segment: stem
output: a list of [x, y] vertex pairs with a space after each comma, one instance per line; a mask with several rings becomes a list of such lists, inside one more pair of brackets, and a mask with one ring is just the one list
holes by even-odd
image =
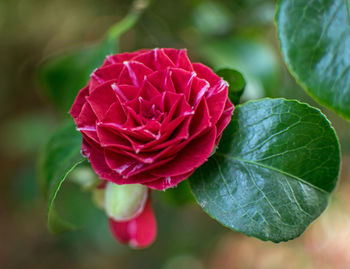
[[106, 38], [107, 40], [111, 41], [117, 38], [122, 34], [132, 27], [138, 20], [143, 11], [148, 7], [150, 1], [148, 0], [135, 0], [132, 4], [129, 13], [120, 21], [116, 23], [107, 31]]

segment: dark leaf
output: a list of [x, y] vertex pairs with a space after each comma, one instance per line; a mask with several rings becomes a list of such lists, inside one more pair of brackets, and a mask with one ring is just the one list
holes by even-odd
[[69, 122], [56, 132], [52, 136], [43, 151], [39, 161], [39, 178], [42, 191], [48, 202], [47, 217], [48, 226], [51, 232], [57, 232], [74, 227], [75, 226], [61, 219], [55, 210], [54, 203], [58, 192], [67, 176], [76, 166], [84, 161], [84, 159], [80, 153], [81, 143], [81, 134], [76, 130], [73, 122]]
[[276, 16], [276, 20], [278, 28], [278, 33], [284, 58], [291, 72], [310, 95], [322, 104], [332, 109], [350, 121], [350, 31], [349, 4], [347, 0], [296, 1], [284, 0], [280, 0], [278, 4], [278, 8]]
[[240, 99], [244, 91], [246, 84], [245, 80], [242, 74], [236, 70], [225, 68], [226, 69], [221, 69], [215, 73], [219, 76], [221, 77], [229, 83], [229, 97], [231, 101], [234, 105], [238, 105], [240, 101]]
[[293, 100], [277, 99], [263, 99], [256, 101], [249, 102], [236, 108], [232, 121], [225, 131], [217, 152], [208, 162], [198, 169], [190, 179], [190, 184], [197, 201], [206, 212], [225, 226], [250, 236], [275, 242], [290, 240], [300, 235], [312, 221], [318, 217], [326, 207], [329, 196], [336, 184], [340, 163], [340, 152], [337, 137], [328, 120], [319, 110]]

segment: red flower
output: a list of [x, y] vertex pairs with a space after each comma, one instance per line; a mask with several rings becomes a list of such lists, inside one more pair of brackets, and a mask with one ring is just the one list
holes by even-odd
[[223, 131], [230, 121], [233, 110], [233, 106], [228, 98], [228, 84], [214, 73], [211, 69], [200, 63], [191, 63], [185, 50], [167, 49], [153, 49], [113, 55], [108, 57], [100, 68], [96, 69], [92, 74], [89, 82], [79, 93], [70, 111], [78, 130], [83, 134], [82, 152], [89, 160], [93, 168], [100, 178], [111, 181], [117, 184], [129, 184], [140, 183], [154, 189], [163, 190], [167, 188], [176, 186], [179, 182], [187, 178], [201, 165], [205, 162], [219, 141]]

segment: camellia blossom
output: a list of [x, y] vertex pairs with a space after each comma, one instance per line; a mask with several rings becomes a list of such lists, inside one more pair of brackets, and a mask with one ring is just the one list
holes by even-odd
[[162, 190], [173, 187], [190, 176], [195, 170], [205, 162], [218, 144], [223, 131], [230, 121], [234, 107], [228, 98], [228, 84], [208, 67], [200, 63], [190, 63], [186, 50], [168, 49], [153, 49], [113, 55], [107, 57], [102, 66], [93, 72], [87, 86], [80, 91], [70, 111], [78, 130], [83, 134], [82, 154], [88, 158], [94, 170], [101, 179], [111, 182], [107, 187], [105, 199], [105, 207], [112, 233], [116, 239], [133, 247], [146, 247], [155, 240], [157, 227], [147, 190], [143, 190], [141, 185], [135, 185], [128, 188], [118, 188], [117, 185], [132, 184], [141, 184], [153, 189]]
[[234, 108], [228, 97], [228, 84], [208, 67], [200, 63], [191, 63], [184, 49], [147, 49], [129, 53], [125, 53], [108, 56], [101, 67], [95, 70], [86, 86], [79, 93], [71, 109], [70, 113], [83, 137], [82, 146], [82, 152], [89, 160], [94, 170], [100, 178], [119, 184], [142, 184], [154, 189], [163, 190], [176, 185], [187, 178], [200, 166], [207, 160], [214, 148], [219, 142], [222, 132], [229, 122]]

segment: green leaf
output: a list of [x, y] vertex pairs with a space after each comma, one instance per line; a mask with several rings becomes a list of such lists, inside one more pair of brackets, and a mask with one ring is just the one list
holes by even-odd
[[190, 177], [190, 185], [198, 203], [208, 214], [224, 225], [247, 235], [275, 242], [290, 240], [300, 235], [312, 221], [318, 217], [327, 206], [329, 196], [336, 184], [340, 163], [340, 151], [337, 137], [334, 130], [324, 115], [318, 110], [298, 101], [281, 99], [263, 99], [238, 106], [235, 111], [231, 122], [225, 131], [216, 154]]
[[39, 160], [39, 178], [42, 191], [48, 202], [47, 215], [47, 221], [49, 229], [53, 233], [72, 228], [75, 226], [74, 225], [61, 219], [55, 209], [54, 203], [59, 190], [60, 190], [62, 184], [67, 177], [67, 176], [74, 168], [85, 160], [80, 153], [81, 143], [81, 137], [80, 132], [76, 131], [74, 123], [71, 121], [52, 135], [42, 153]]
[[310, 95], [320, 103], [330, 108], [350, 121], [350, 24], [348, 4], [347, 0], [296, 1], [284, 0], [280, 0], [278, 4], [278, 8], [276, 16], [276, 20], [278, 28], [278, 33], [284, 58], [288, 67], [297, 80], [305, 89]]
[[76, 50], [67, 53], [49, 60], [45, 61], [39, 69], [39, 79], [43, 86], [44, 93], [53, 101], [56, 106], [66, 112], [68, 111], [74, 100], [79, 90], [85, 86], [89, 79], [90, 74], [98, 67], [102, 64], [106, 56], [117, 52], [118, 37], [132, 27], [137, 21], [142, 11], [148, 4], [148, 0], [142, 0], [140, 1], [135, 1], [131, 11], [124, 19], [111, 27], [103, 39], [101, 43]]
[[226, 69], [221, 69], [215, 73], [219, 76], [221, 77], [229, 83], [229, 94], [228, 94], [231, 101], [234, 105], [238, 105], [240, 101], [240, 99], [244, 91], [246, 84], [245, 80], [242, 74], [236, 70], [225, 68]]
[[180, 182], [176, 187], [167, 189], [165, 192], [157, 192], [158, 195], [162, 197], [163, 200], [171, 205], [180, 207], [190, 204], [195, 204], [195, 200], [193, 196], [189, 185], [188, 180], [183, 180], [185, 181]]

